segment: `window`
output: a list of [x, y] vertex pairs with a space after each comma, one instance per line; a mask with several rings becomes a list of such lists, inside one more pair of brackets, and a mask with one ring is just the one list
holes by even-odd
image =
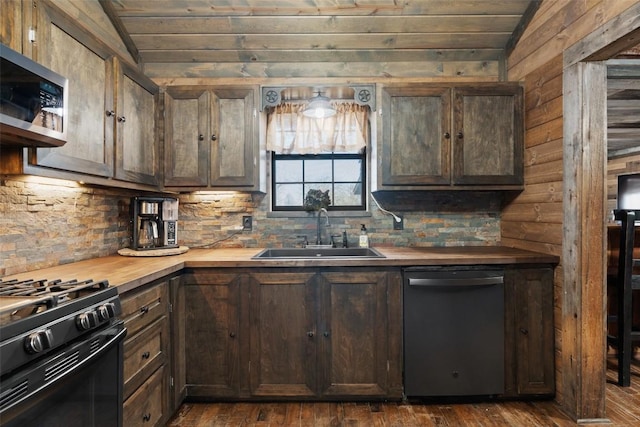
[[331, 153], [312, 155], [272, 154], [272, 210], [277, 211], [297, 211], [304, 210], [304, 200], [308, 190], [315, 189], [329, 192], [331, 203], [327, 210], [366, 210], [366, 191], [363, 191], [363, 183], [366, 183], [366, 157], [364, 148], [360, 153]]
[[368, 137], [368, 107], [350, 103], [336, 104], [337, 115], [324, 119], [305, 118], [301, 113], [301, 104], [283, 104], [275, 107], [269, 114], [267, 128], [267, 149], [272, 151], [271, 163], [272, 167], [271, 183], [272, 195], [272, 210], [277, 211], [305, 211], [304, 200], [309, 190], [328, 191], [330, 202], [327, 210], [366, 210], [366, 148]]

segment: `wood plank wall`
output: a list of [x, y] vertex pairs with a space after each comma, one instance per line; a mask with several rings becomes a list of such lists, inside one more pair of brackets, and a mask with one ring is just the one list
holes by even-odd
[[[505, 208], [502, 219], [502, 240], [505, 245], [562, 255], [562, 170], [563, 140], [562, 55], [565, 50], [631, 6], [637, 4], [639, 0], [543, 0], [542, 4], [514, 50], [508, 58], [508, 80], [525, 81], [525, 126], [525, 190]], [[562, 366], [571, 358], [563, 357], [563, 350], [569, 354], [576, 354], [577, 337], [562, 337], [562, 317], [564, 298], [580, 298], [580, 294], [568, 292], [563, 283], [563, 267], [562, 262], [555, 274], [555, 283], [556, 381], [557, 392], [556, 399], [568, 413], [577, 419], [601, 417], [605, 414], [586, 414], [582, 402], [582, 396], [590, 390], [577, 390], [573, 385], [590, 388], [589, 379], [571, 378], [578, 372], [570, 366]], [[579, 306], [581, 301], [571, 301], [573, 306]]]
[[[504, 208], [501, 219], [502, 243], [507, 246], [522, 248], [561, 256], [562, 248], [562, 152], [563, 148], [562, 89], [562, 56], [560, 55], [528, 75], [525, 82], [525, 190], [511, 203]], [[561, 326], [558, 321], [562, 318], [561, 295], [562, 263], [555, 271], [555, 290], [554, 307], [556, 362], [556, 386], [560, 400], [562, 375], [561, 369]]]

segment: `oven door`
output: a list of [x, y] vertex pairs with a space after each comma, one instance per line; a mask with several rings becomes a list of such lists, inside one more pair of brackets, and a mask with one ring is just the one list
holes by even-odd
[[0, 385], [0, 419], [5, 427], [19, 426], [24, 427], [36, 426], [67, 427], [105, 427], [122, 426], [123, 374], [123, 341], [127, 331], [119, 320], [112, 326], [71, 345], [58, 352], [3, 379]]

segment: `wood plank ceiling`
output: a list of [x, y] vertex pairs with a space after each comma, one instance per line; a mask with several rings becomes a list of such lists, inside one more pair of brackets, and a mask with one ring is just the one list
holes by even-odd
[[511, 48], [540, 4], [540, 0], [236, 0], [100, 0], [104, 10], [125, 37], [132, 56], [144, 64], [145, 72], [151, 76], [181, 75], [195, 77], [370, 77], [448, 75], [447, 65], [459, 63], [458, 73], [477, 73], [490, 74], [497, 79], [507, 51]]
[[624, 156], [640, 152], [640, 49], [636, 48], [621, 55], [617, 58], [608, 61], [607, 95], [607, 118], [608, 130], [607, 134], [608, 154], [609, 158]]
[[[98, 0], [123, 38], [132, 56], [149, 77], [237, 78], [288, 79], [298, 77], [310, 80], [327, 77], [351, 79], [362, 78], [422, 78], [494, 80], [505, 80], [505, 60], [533, 15], [542, 4], [539, 0]], [[611, 64], [609, 75], [609, 156], [621, 155], [640, 147], [640, 73], [633, 61]], [[640, 49], [625, 52], [624, 61], [638, 57]]]

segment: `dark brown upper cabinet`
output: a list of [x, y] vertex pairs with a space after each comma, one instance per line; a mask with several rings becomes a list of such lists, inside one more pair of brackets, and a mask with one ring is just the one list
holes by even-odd
[[84, 181], [113, 186], [157, 189], [158, 159], [157, 110], [159, 89], [152, 81], [135, 68], [116, 57], [112, 49], [104, 43], [88, 34], [71, 20], [51, 2], [41, 2], [33, 15], [36, 41], [31, 52], [32, 59], [69, 79], [69, 91], [68, 114], [65, 123], [67, 127], [67, 142], [64, 146], [52, 148], [32, 148], [19, 153], [15, 151], [11, 153], [10, 168], [2, 167], [5, 173], [21, 173]]
[[175, 86], [166, 88], [165, 103], [165, 153], [164, 157], [165, 173], [164, 183], [166, 187], [180, 187], [181, 191], [188, 189], [199, 190], [205, 189], [244, 190], [249, 191], [257, 189], [259, 184], [258, 150], [259, 144], [257, 111], [255, 106], [257, 97], [257, 86], [226, 87], [196, 86]]
[[523, 148], [524, 142], [522, 89], [518, 84], [506, 83], [493, 83], [465, 86], [425, 85], [393, 85], [382, 87], [382, 103], [378, 133], [378, 170], [379, 190], [494, 189], [520, 189], [523, 184]]

